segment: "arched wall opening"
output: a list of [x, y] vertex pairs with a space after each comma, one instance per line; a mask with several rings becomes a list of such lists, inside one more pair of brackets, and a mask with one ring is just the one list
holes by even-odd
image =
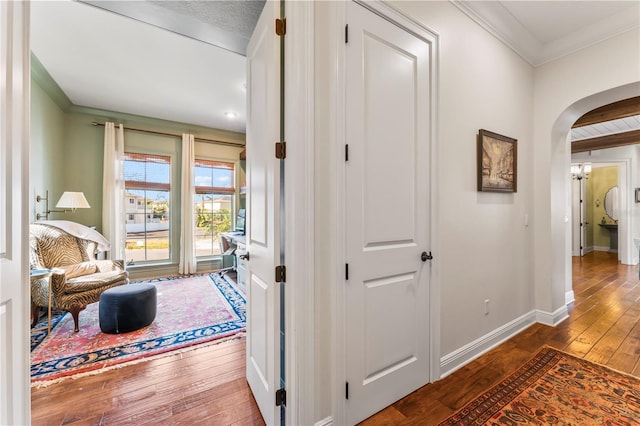
[[[583, 98], [573, 103], [563, 111], [553, 124], [551, 135], [551, 153], [550, 178], [551, 188], [550, 197], [551, 207], [550, 212], [551, 234], [551, 292], [556, 300], [561, 299], [563, 294], [565, 305], [573, 300], [572, 281], [571, 246], [571, 227], [566, 225], [571, 214], [571, 190], [569, 174], [571, 160], [570, 133], [572, 125], [582, 115], [598, 107], [622, 100], [640, 95], [640, 82], [634, 82], [597, 93]], [[640, 224], [630, 224], [634, 232], [640, 232]], [[632, 176], [628, 176], [628, 181], [632, 182]]]

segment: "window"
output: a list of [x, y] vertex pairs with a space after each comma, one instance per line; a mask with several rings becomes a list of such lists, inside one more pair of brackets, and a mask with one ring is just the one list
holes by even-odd
[[124, 160], [125, 196], [129, 201], [126, 205], [126, 214], [128, 219], [126, 223], [127, 240], [125, 250], [127, 260], [140, 261], [161, 261], [170, 259], [170, 203], [170, 157], [166, 156], [132, 153], [125, 153]]
[[195, 241], [196, 245], [196, 257], [202, 257], [217, 255], [221, 253], [219, 234], [231, 230], [234, 210], [235, 180], [235, 167], [234, 163], [195, 159], [194, 176], [195, 184], [194, 208], [196, 231]]

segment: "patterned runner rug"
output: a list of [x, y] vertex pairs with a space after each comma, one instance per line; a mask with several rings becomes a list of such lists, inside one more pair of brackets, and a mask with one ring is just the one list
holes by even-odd
[[532, 359], [510, 376], [483, 394], [476, 398], [439, 425], [636, 425], [640, 424], [640, 379], [573, 356], [549, 347], [544, 347]]
[[98, 320], [98, 303], [93, 303], [80, 313], [80, 331], [74, 334], [71, 314], [63, 313], [52, 319], [53, 328], [50, 336], [46, 338], [46, 331], [32, 333], [31, 354], [31, 377], [32, 385], [80, 374], [93, 374], [102, 370], [172, 351], [236, 335], [245, 331], [246, 319], [246, 301], [244, 295], [230, 282], [214, 274], [205, 274], [186, 277], [168, 278], [143, 281], [157, 286], [157, 313], [154, 321], [148, 326], [136, 331], [120, 334], [106, 334], [101, 332]]

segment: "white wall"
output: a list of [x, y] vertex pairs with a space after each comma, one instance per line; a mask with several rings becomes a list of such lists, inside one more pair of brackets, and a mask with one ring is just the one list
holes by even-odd
[[545, 312], [555, 312], [565, 305], [565, 295], [571, 288], [570, 239], [570, 224], [565, 222], [565, 217], [570, 217], [569, 175], [570, 153], [567, 136], [571, 125], [583, 114], [597, 107], [626, 98], [640, 95], [640, 35], [638, 29], [623, 34], [544, 65], [535, 70], [534, 142], [534, 228], [534, 254], [535, 308]]

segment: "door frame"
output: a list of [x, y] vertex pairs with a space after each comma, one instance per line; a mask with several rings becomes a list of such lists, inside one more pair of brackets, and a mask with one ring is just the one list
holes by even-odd
[[281, 243], [286, 249], [286, 262], [287, 272], [285, 308], [285, 370], [287, 397], [286, 408], [286, 424], [315, 424], [315, 380], [315, 343], [314, 240], [315, 134], [314, 121], [315, 107], [314, 73], [315, 59], [313, 54], [315, 42], [314, 22], [315, 18], [314, 2], [285, 1], [286, 31], [284, 70], [285, 74], [285, 137], [287, 144], [285, 166], [285, 239]]
[[[286, 406], [285, 423], [290, 424], [314, 424], [316, 411], [315, 358], [316, 345], [315, 340], [314, 244], [315, 130], [314, 126], [315, 102], [314, 98], [315, 58], [312, 53], [315, 43], [314, 21], [316, 16], [314, 2], [285, 1], [286, 30], [283, 67], [285, 75], [284, 84], [285, 99], [284, 122], [285, 143], [287, 143], [284, 179], [284, 219], [285, 237], [281, 244], [286, 249], [285, 347]], [[279, 348], [273, 356], [280, 357]]]
[[[346, 175], [344, 156], [344, 146], [347, 142], [345, 117], [346, 109], [346, 47], [344, 38], [346, 21], [346, 2], [332, 2], [328, 5], [329, 11], [329, 46], [327, 59], [330, 63], [330, 68], [335, 70], [335, 81], [331, 82], [331, 89], [328, 93], [330, 112], [328, 119], [331, 137], [330, 141], [332, 154], [329, 167], [330, 174], [331, 201], [326, 211], [330, 213], [330, 222], [336, 225], [331, 230], [331, 256], [329, 268], [331, 278], [329, 312], [332, 312], [331, 333], [332, 392], [332, 424], [344, 424], [346, 420], [346, 406], [345, 393], [346, 371], [345, 289], [346, 284], [344, 270], [346, 251], [346, 242], [344, 238], [346, 228], [345, 201], [346, 193], [345, 189]], [[438, 123], [437, 117], [438, 95], [438, 55], [439, 37], [436, 32], [409, 17], [388, 3], [353, 1], [379, 16], [424, 39], [431, 44], [430, 59], [430, 77], [429, 86], [431, 93], [429, 107], [431, 124], [430, 133], [430, 240], [428, 245], [435, 255], [430, 269], [429, 314], [430, 340], [429, 349], [430, 362], [429, 383], [440, 378], [441, 370], [440, 343], [440, 324], [439, 235], [438, 227], [439, 219], [437, 210], [438, 200], [437, 192], [438, 184], [438, 151], [437, 147]]]
[[1, 13], [0, 37], [3, 41], [0, 58], [0, 66], [4, 81], [0, 108], [5, 118], [0, 128], [0, 145], [5, 151], [6, 157], [0, 158], [3, 187], [0, 192], [5, 210], [0, 217], [3, 222], [0, 249], [0, 378], [0, 424], [31, 424], [30, 376], [29, 321], [30, 290], [28, 274], [29, 262], [28, 241], [30, 194], [29, 190], [30, 108], [30, 40], [29, 36], [30, 2], [5, 2], [0, 5]]

